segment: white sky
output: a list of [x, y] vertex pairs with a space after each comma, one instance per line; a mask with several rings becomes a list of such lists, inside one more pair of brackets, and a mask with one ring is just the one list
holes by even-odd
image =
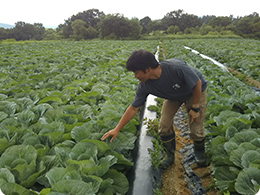
[[239, 0], [217, 0], [213, 1], [207, 0], [162, 0], [158, 1], [146, 0], [71, 0], [46, 0], [42, 1], [30, 0], [1, 0], [0, 7], [0, 23], [4, 23], [14, 25], [16, 22], [21, 21], [28, 23], [41, 23], [45, 26], [57, 26], [64, 23], [64, 21], [73, 15], [75, 15], [80, 12], [94, 8], [104, 12], [106, 14], [110, 14], [119, 13], [130, 19], [134, 17], [141, 19], [148, 15], [152, 20], [161, 19], [169, 12], [181, 9], [186, 13], [190, 14], [194, 14], [198, 16], [208, 15], [223, 16], [228, 16], [233, 15], [234, 17], [241, 16], [245, 16], [256, 12], [260, 14], [260, 0], [245, 0], [247, 1]]

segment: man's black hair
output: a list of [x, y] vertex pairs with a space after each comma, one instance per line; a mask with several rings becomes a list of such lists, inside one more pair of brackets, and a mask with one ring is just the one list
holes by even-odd
[[145, 70], [151, 67], [153, 69], [157, 68], [158, 66], [158, 62], [155, 57], [154, 54], [148, 51], [141, 49], [140, 50], [134, 51], [128, 59], [126, 66], [127, 70], [134, 72], [140, 70], [144, 72], [145, 72]]

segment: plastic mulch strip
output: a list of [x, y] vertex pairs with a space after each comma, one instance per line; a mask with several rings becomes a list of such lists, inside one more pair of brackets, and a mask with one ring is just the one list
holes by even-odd
[[[153, 148], [152, 138], [154, 138], [146, 134], [147, 129], [147, 125], [140, 124], [140, 135], [137, 140], [135, 148], [133, 151], [134, 165], [127, 175], [130, 184], [130, 188], [127, 195], [151, 195], [154, 193], [153, 190], [156, 189], [161, 182], [161, 177], [162, 173], [161, 170], [155, 170], [152, 165], [151, 161], [151, 157], [147, 149]], [[156, 112], [152, 112], [148, 110], [148, 105], [155, 105], [156, 103], [155, 99], [156, 97], [150, 94], [147, 99], [146, 104], [143, 111], [143, 116], [140, 118], [142, 122], [142, 118], [152, 119], [156, 119]]]
[[[195, 162], [193, 144], [182, 141], [184, 145], [183, 149], [179, 150], [182, 155], [183, 155], [182, 159], [182, 163], [185, 171], [184, 178], [187, 184], [193, 195], [202, 195], [206, 194], [206, 189], [203, 187], [201, 178], [193, 171], [191, 167]], [[184, 111], [181, 106], [174, 118], [174, 123], [177, 128], [181, 131], [181, 134], [180, 134], [183, 139], [190, 140], [189, 133], [188, 124], [184, 121], [187, 121], [187, 116], [185, 111]]]
[[[211, 61], [216, 65], [220, 67], [224, 72], [226, 72], [230, 73], [231, 77], [232, 75], [229, 71], [227, 67], [221, 63], [203, 54], [202, 54], [199, 52], [189, 47], [185, 46], [184, 47], [184, 48], [192, 51], [193, 53], [198, 54], [202, 57], [202, 58], [207, 59]], [[259, 89], [255, 87], [249, 86], [247, 84], [248, 88], [249, 87], [256, 92], [256, 94], [260, 96], [260, 89]], [[246, 84], [239, 80], [237, 80], [244, 84], [245, 84], [246, 86]]]

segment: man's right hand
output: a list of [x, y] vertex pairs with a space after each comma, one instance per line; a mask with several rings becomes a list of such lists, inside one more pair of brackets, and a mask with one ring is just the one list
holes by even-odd
[[111, 130], [104, 134], [102, 138], [100, 139], [103, 140], [104, 140], [112, 136], [111, 140], [110, 141], [110, 142], [114, 142], [113, 141], [118, 135], [121, 129], [133, 118], [138, 111], [138, 106], [137, 108], [130, 105], [120, 120], [117, 126], [112, 130]]
[[112, 130], [111, 130], [104, 134], [102, 138], [100, 139], [103, 140], [104, 140], [112, 136], [111, 140], [110, 141], [110, 142], [114, 142], [113, 141], [118, 135], [119, 133], [120, 132], [115, 129], [114, 129]]

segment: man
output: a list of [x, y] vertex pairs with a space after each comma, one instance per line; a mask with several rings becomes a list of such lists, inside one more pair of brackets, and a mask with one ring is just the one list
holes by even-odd
[[134, 72], [135, 76], [140, 82], [137, 89], [135, 97], [132, 103], [125, 112], [115, 129], [109, 131], [100, 139], [104, 140], [111, 136], [111, 142], [117, 137], [120, 130], [134, 117], [138, 110], [138, 108], [144, 104], [148, 95], [151, 94], [164, 99], [158, 132], [164, 145], [167, 150], [167, 158], [162, 163], [162, 168], [167, 169], [170, 165], [174, 163], [176, 143], [175, 142], [175, 134], [174, 130], [173, 119], [180, 106], [184, 103], [189, 116], [189, 120], [190, 136], [194, 142], [195, 159], [199, 167], [200, 166], [204, 166], [206, 162], [204, 144], [205, 136], [203, 123], [206, 111], [206, 92], [207, 82], [199, 71], [182, 60], [175, 58], [160, 62], [157, 61], [152, 53], [144, 50], [137, 50], [132, 53], [127, 62], [127, 69]]

